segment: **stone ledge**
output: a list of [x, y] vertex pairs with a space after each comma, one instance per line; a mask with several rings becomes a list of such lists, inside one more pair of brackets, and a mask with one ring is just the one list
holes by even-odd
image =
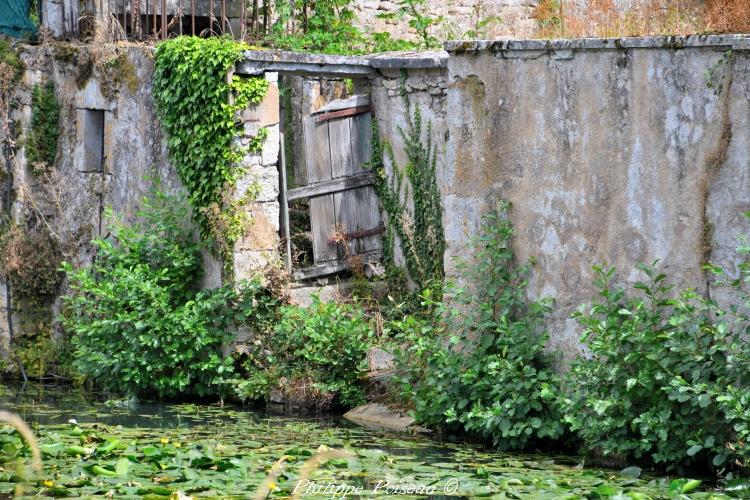
[[708, 48], [742, 50], [750, 50], [750, 35], [692, 35], [690, 36], [665, 36], [643, 37], [559, 39], [543, 40], [539, 39], [519, 40], [484, 40], [462, 41], [448, 41], [444, 43], [445, 50], [450, 53], [493, 52], [516, 51], [570, 51], [638, 49], [669, 49]]
[[414, 51], [412, 52], [389, 52], [370, 56], [369, 61], [372, 67], [376, 69], [418, 69], [441, 68], [447, 67], [449, 55], [446, 51]]
[[236, 72], [240, 74], [258, 75], [268, 71], [275, 71], [295, 74], [345, 77], [350, 76], [367, 76], [372, 74], [373, 70], [367, 57], [318, 54], [273, 50], [249, 50], [244, 53], [245, 59], [236, 65]]

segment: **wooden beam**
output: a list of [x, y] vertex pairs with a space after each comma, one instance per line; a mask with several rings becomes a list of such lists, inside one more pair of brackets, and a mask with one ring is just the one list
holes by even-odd
[[361, 107], [357, 107], [339, 110], [314, 116], [317, 123], [328, 121], [334, 119], [342, 118], [351, 117], [371, 112], [372, 108], [369, 106], [365, 106]]
[[[337, 273], [350, 269], [346, 260], [338, 260], [323, 263], [319, 263], [307, 268], [296, 270], [293, 274], [294, 280], [302, 280], [311, 279]], [[366, 253], [357, 254], [356, 257], [361, 258], [364, 263], [369, 263], [381, 261], [383, 257], [382, 250], [374, 250]]]
[[[385, 233], [385, 227], [381, 224], [380, 226], [366, 230], [356, 231], [344, 234], [343, 237], [346, 240], [361, 238]], [[334, 244], [340, 242], [339, 237], [335, 236], [328, 237], [328, 244]]]
[[299, 199], [308, 198], [345, 191], [375, 184], [375, 174], [371, 171], [366, 171], [359, 174], [327, 181], [319, 182], [287, 191], [287, 201], [293, 201]]

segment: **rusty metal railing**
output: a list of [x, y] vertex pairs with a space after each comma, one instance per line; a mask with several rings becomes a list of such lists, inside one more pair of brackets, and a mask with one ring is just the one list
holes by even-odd
[[166, 39], [177, 35], [212, 36], [229, 35], [238, 40], [260, 40], [270, 32], [273, 15], [273, 0], [104, 0], [100, 2], [86, 2], [82, 18], [109, 19], [117, 26], [113, 38], [137, 41]]

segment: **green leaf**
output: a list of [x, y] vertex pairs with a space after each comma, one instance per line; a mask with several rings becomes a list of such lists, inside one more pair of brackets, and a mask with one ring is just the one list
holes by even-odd
[[620, 473], [621, 476], [631, 478], [638, 478], [641, 476], [642, 470], [640, 467], [635, 466], [631, 466], [622, 470]]
[[683, 485], [681, 489], [681, 493], [686, 494], [691, 492], [695, 490], [702, 484], [702, 480], [689, 480], [688, 482]]

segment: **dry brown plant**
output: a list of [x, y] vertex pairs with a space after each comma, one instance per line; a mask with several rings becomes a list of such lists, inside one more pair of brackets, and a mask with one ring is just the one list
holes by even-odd
[[750, 0], [636, 0], [627, 9], [620, 9], [613, 0], [587, 0], [581, 5], [577, 5], [570, 1], [560, 0], [542, 0], [535, 9], [533, 16], [537, 21], [538, 29], [535, 35], [541, 38], [612, 37], [704, 34], [711, 33], [750, 33]]

